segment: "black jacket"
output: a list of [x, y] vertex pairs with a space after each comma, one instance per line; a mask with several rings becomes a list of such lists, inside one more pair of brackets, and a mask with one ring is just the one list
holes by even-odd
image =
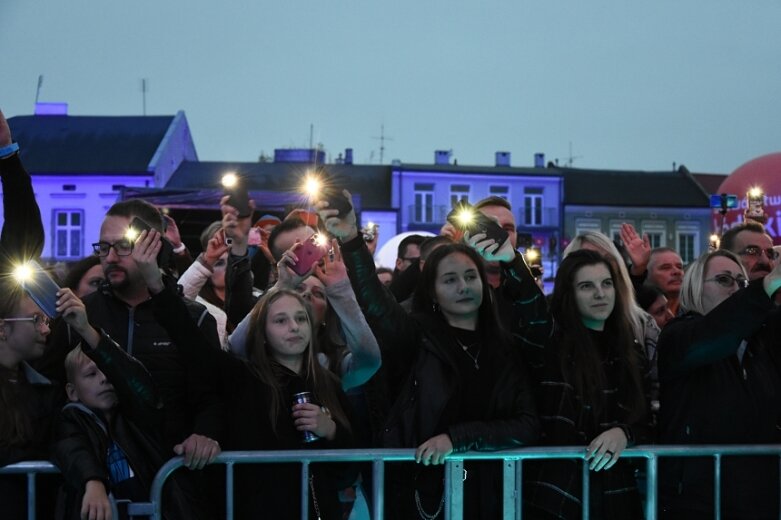
[[[56, 440], [52, 448], [52, 459], [62, 472], [65, 479], [65, 496], [59, 518], [68, 519], [79, 519], [82, 499], [86, 483], [91, 480], [102, 480], [108, 492], [112, 492], [109, 476], [107, 454], [112, 441], [121, 447], [144, 495], [119, 497], [136, 500], [149, 500], [148, 491], [156, 473], [169, 457], [162, 447], [163, 406], [156, 392], [150, 375], [141, 363], [126, 353], [104, 333], [98, 346], [94, 349], [84, 348], [85, 354], [92, 359], [113, 385], [119, 402], [114, 411], [114, 417], [110, 425], [100, 412], [96, 412], [79, 403], [69, 403], [62, 410], [58, 421]], [[190, 504], [195, 500], [183, 491], [182, 479], [186, 474], [179, 472], [173, 478], [174, 483], [167, 486], [164, 502], [166, 518], [193, 518], [198, 516]]]
[[[149, 370], [166, 410], [164, 425], [163, 446], [168, 453], [172, 453], [172, 448], [193, 433], [204, 435], [221, 441], [223, 416], [219, 400], [209, 378], [196, 367], [187, 368], [187, 360], [183, 358], [183, 349], [173, 341], [171, 333], [153, 314], [153, 305], [151, 299], [132, 308], [113, 294], [109, 284], [104, 284], [101, 289], [87, 296], [84, 301], [90, 322], [95, 327], [103, 330], [115, 341]], [[62, 321], [54, 328], [44, 360], [35, 365], [42, 373], [56, 379], [64, 380], [64, 358], [80, 339]], [[198, 324], [203, 338], [216, 349], [220, 348], [214, 320], [203, 305], [182, 298], [191, 316]]]
[[[156, 316], [167, 326], [175, 329], [174, 340], [187, 346], [186, 354], [190, 363], [209, 367], [210, 376], [217, 379], [219, 391], [224, 400], [227, 429], [222, 446], [224, 450], [282, 450], [352, 448], [352, 435], [338, 423], [335, 441], [320, 440], [307, 444], [302, 444], [301, 435], [294, 427], [290, 409], [293, 394], [308, 389], [298, 376], [278, 365], [278, 375], [290, 395], [289, 403], [283, 403], [277, 422], [279, 431], [273, 431], [268, 415], [270, 403], [269, 389], [257, 376], [249, 364], [226, 352], [208, 347], [178, 298], [167, 289], [152, 298]], [[257, 465], [241, 465], [236, 468], [235, 484], [236, 518], [300, 519], [300, 496], [299, 492], [300, 464], [261, 464]], [[324, 520], [341, 517], [337, 491], [353, 483], [356, 475], [350, 470], [343, 474], [329, 464], [316, 464], [311, 467], [316, 498]], [[336, 378], [332, 376], [329, 381], [340, 397], [343, 410], [348, 410], [349, 406]], [[315, 512], [310, 489], [310, 515]]]
[[[749, 287], [734, 294], [706, 315], [691, 313], [670, 322], [663, 330], [658, 344], [661, 391], [660, 414], [661, 442], [665, 444], [776, 444], [781, 442], [781, 379], [779, 370], [781, 355], [781, 312], [764, 292], [761, 281], [754, 281]], [[778, 518], [779, 469], [777, 457], [723, 457], [722, 462], [722, 501], [724, 518]], [[682, 458], [660, 462], [660, 502], [668, 511], [698, 511], [713, 515], [713, 464], [711, 458], [702, 459]], [[748, 342], [741, 361], [736, 353], [744, 339]]]
[[[512, 314], [512, 332], [520, 338], [523, 352], [535, 381], [535, 398], [543, 429], [541, 444], [549, 446], [587, 445], [599, 434], [614, 427], [622, 428], [630, 443], [646, 424], [644, 419], [629, 421], [630, 411], [621, 398], [625, 395], [620, 384], [619, 362], [613, 348], [607, 348], [604, 354], [603, 368], [610, 388], [604, 389], [605, 399], [598, 425], [591, 419], [573, 385], [567, 382], [562, 369], [562, 361], [558, 346], [563, 339], [556, 327], [544, 295], [535, 282], [528, 268], [517, 258], [513, 263], [503, 265], [502, 300], [517, 302], [507, 314]], [[541, 509], [553, 518], [572, 519], [580, 518], [582, 514], [582, 463], [576, 460], [564, 459], [548, 461], [530, 461], [524, 465], [524, 502], [527, 516]], [[610, 470], [590, 474], [592, 513], [610, 518], [630, 519], [643, 517], [635, 484], [632, 461], [620, 459]], [[595, 344], [609, 343], [609, 338], [595, 334]]]
[[[494, 361], [482, 370], [491, 372], [477, 377], [486, 377], [484, 391], [488, 398], [481, 419], [464, 422], [449, 422], [448, 417], [457, 417], [460, 413], [452, 411], [452, 403], [463, 397], [464, 376], [457, 355], [463, 356], [447, 323], [435, 313], [408, 315], [378, 280], [373, 259], [361, 236], [342, 245], [342, 253], [357, 298], [380, 345], [389, 381], [400, 383], [391, 391], [396, 400], [387, 417], [381, 441], [383, 446], [393, 448], [414, 448], [438, 434], [449, 434], [455, 452], [474, 450], [494, 450], [524, 446], [535, 442], [539, 435], [539, 423], [535, 412], [531, 386], [517, 349], [510, 344], [491, 341], [493, 332], [489, 330], [482, 349], [490, 349]], [[471, 493], [481, 504], [480, 509], [487, 519], [500, 510], [500, 489], [494, 477], [495, 469], [482, 466], [478, 471]], [[423, 508], [428, 512], [434, 512], [439, 496], [438, 490], [431, 488], [434, 500]], [[411, 501], [412, 495], [397, 495], [400, 501]], [[426, 491], [415, 487], [422, 494]], [[414, 486], [410, 481], [405, 486]]]

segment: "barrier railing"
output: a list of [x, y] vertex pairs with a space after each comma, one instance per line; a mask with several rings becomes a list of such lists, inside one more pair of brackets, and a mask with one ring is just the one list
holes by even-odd
[[[310, 464], [322, 462], [372, 462], [373, 473], [372, 504], [372, 519], [383, 520], [384, 501], [383, 488], [386, 462], [414, 462], [414, 449], [391, 450], [328, 450], [225, 452], [217, 456], [215, 463], [226, 464], [226, 518], [234, 519], [233, 473], [235, 464], [282, 463], [301, 463], [300, 493], [301, 499], [301, 519], [309, 519], [308, 487]], [[523, 460], [584, 459], [584, 447], [536, 447], [492, 452], [472, 452], [452, 454], [445, 461], [445, 520], [463, 520], [463, 468], [465, 460], [503, 460], [503, 519], [522, 519], [521, 485], [523, 478]], [[781, 445], [764, 445], [742, 446], [731, 445], [709, 446], [642, 446], [625, 450], [621, 458], [646, 458], [646, 491], [645, 514], [646, 520], [657, 520], [657, 465], [659, 457], [714, 457], [714, 519], [721, 520], [721, 461], [723, 456], [778, 456], [781, 469]], [[150, 490], [150, 503], [132, 503], [127, 509], [132, 516], [148, 515], [157, 520], [162, 519], [162, 490], [166, 481], [183, 463], [183, 457], [177, 457], [167, 462], [158, 472]], [[32, 461], [18, 463], [0, 469], [0, 474], [26, 474], [28, 490], [28, 519], [35, 519], [35, 475], [39, 473], [56, 473], [58, 469], [49, 463]], [[583, 520], [589, 519], [589, 487], [590, 483], [588, 465], [584, 463], [582, 498]], [[781, 489], [778, 496], [781, 502]]]

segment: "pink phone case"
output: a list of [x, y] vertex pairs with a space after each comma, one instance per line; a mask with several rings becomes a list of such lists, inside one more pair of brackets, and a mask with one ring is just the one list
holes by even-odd
[[317, 245], [312, 240], [308, 240], [294, 251], [299, 260], [299, 261], [291, 267], [293, 271], [300, 276], [302, 276], [309, 272], [313, 265], [322, 259], [325, 255], [327, 251], [325, 247]]

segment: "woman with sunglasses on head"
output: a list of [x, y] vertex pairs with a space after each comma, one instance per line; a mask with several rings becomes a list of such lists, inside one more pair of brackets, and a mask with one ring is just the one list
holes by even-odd
[[[781, 315], [771, 299], [781, 286], [781, 266], [777, 266], [766, 276], [748, 283], [746, 273], [738, 257], [729, 251], [719, 250], [704, 255], [689, 266], [682, 282], [681, 305], [686, 313], [668, 323], [662, 332], [659, 343], [659, 373], [661, 386], [660, 439], [663, 444], [776, 444], [781, 442], [780, 424], [781, 416]], [[779, 518], [779, 468], [777, 457], [723, 457], [721, 467], [721, 518], [738, 519]], [[714, 518], [713, 460], [709, 457], [701, 459], [687, 458], [661, 460], [660, 465], [660, 518]]]
[[[397, 397], [387, 416], [380, 443], [389, 448], [416, 448], [417, 466], [406, 464], [388, 467], [388, 493], [385, 500], [388, 518], [442, 518], [445, 498], [442, 465], [449, 454], [471, 450], [493, 450], [523, 446], [536, 442], [539, 432], [539, 424], [534, 409], [530, 385], [515, 342], [500, 325], [481, 258], [471, 247], [455, 244], [442, 246], [431, 253], [425, 264], [413, 298], [413, 312], [409, 315], [377, 279], [373, 257], [358, 230], [354, 210], [341, 216], [324, 201], [317, 205], [329, 232], [340, 239], [342, 256], [361, 307], [380, 344], [387, 380], [394, 384], [388, 393]], [[465, 463], [464, 518], [501, 518], [501, 464], [489, 462]]]

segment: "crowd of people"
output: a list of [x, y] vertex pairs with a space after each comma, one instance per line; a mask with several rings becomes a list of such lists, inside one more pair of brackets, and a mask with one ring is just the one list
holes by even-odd
[[[222, 219], [204, 228], [197, 253], [186, 249], [174, 220], [139, 198], [115, 203], [106, 214], [90, 256], [70, 266], [57, 294], [56, 316], [48, 316], [10, 274], [17, 263], [40, 258], [45, 235], [30, 180], [0, 112], [0, 164], [5, 218], [0, 243], [0, 418], [0, 467], [24, 460], [52, 460], [62, 476], [42, 481], [38, 493], [40, 518], [106, 520], [113, 517], [110, 499], [147, 502], [154, 473], [171, 457], [181, 455], [189, 471], [178, 471], [164, 490], [164, 518], [219, 518], [224, 508], [222, 473], [209, 464], [223, 450], [291, 450], [387, 447], [415, 449], [415, 462], [387, 464], [384, 514], [391, 519], [444, 519], [444, 461], [453, 453], [541, 446], [584, 446], [583, 460], [529, 460], [523, 468], [523, 516], [534, 520], [582, 518], [582, 464], [591, 471], [588, 502], [591, 519], [643, 519], [642, 466], [621, 454], [634, 444], [778, 444], [781, 433], [781, 261], [761, 223], [747, 222], [725, 232], [720, 246], [685, 267], [674, 248], [655, 248], [629, 224], [622, 225], [620, 242], [594, 231], [574, 237], [562, 254], [551, 295], [543, 294], [539, 277], [517, 250], [517, 228], [509, 202], [493, 196], [473, 206], [494, 223], [497, 230], [447, 223], [437, 237], [410, 236], [400, 243], [394, 269], [375, 265], [376, 233], [361, 229], [346, 190], [347, 210], [333, 207], [333, 196], [280, 218], [242, 214], [226, 195], [221, 202]], [[720, 517], [727, 519], [766, 519], [779, 517], [779, 466], [777, 457], [723, 457]], [[235, 473], [235, 518], [301, 518], [298, 464], [237, 466]], [[659, 474], [659, 518], [671, 519], [713, 518], [713, 464], [709, 458], [662, 459]], [[308, 488], [310, 518], [347, 519], [355, 489], [370, 499], [371, 469], [359, 464], [313, 463]], [[486, 519], [502, 517], [502, 464], [495, 461], [468, 461], [464, 467], [464, 517]], [[27, 518], [24, 480], [4, 475], [0, 479], [0, 517]]]

